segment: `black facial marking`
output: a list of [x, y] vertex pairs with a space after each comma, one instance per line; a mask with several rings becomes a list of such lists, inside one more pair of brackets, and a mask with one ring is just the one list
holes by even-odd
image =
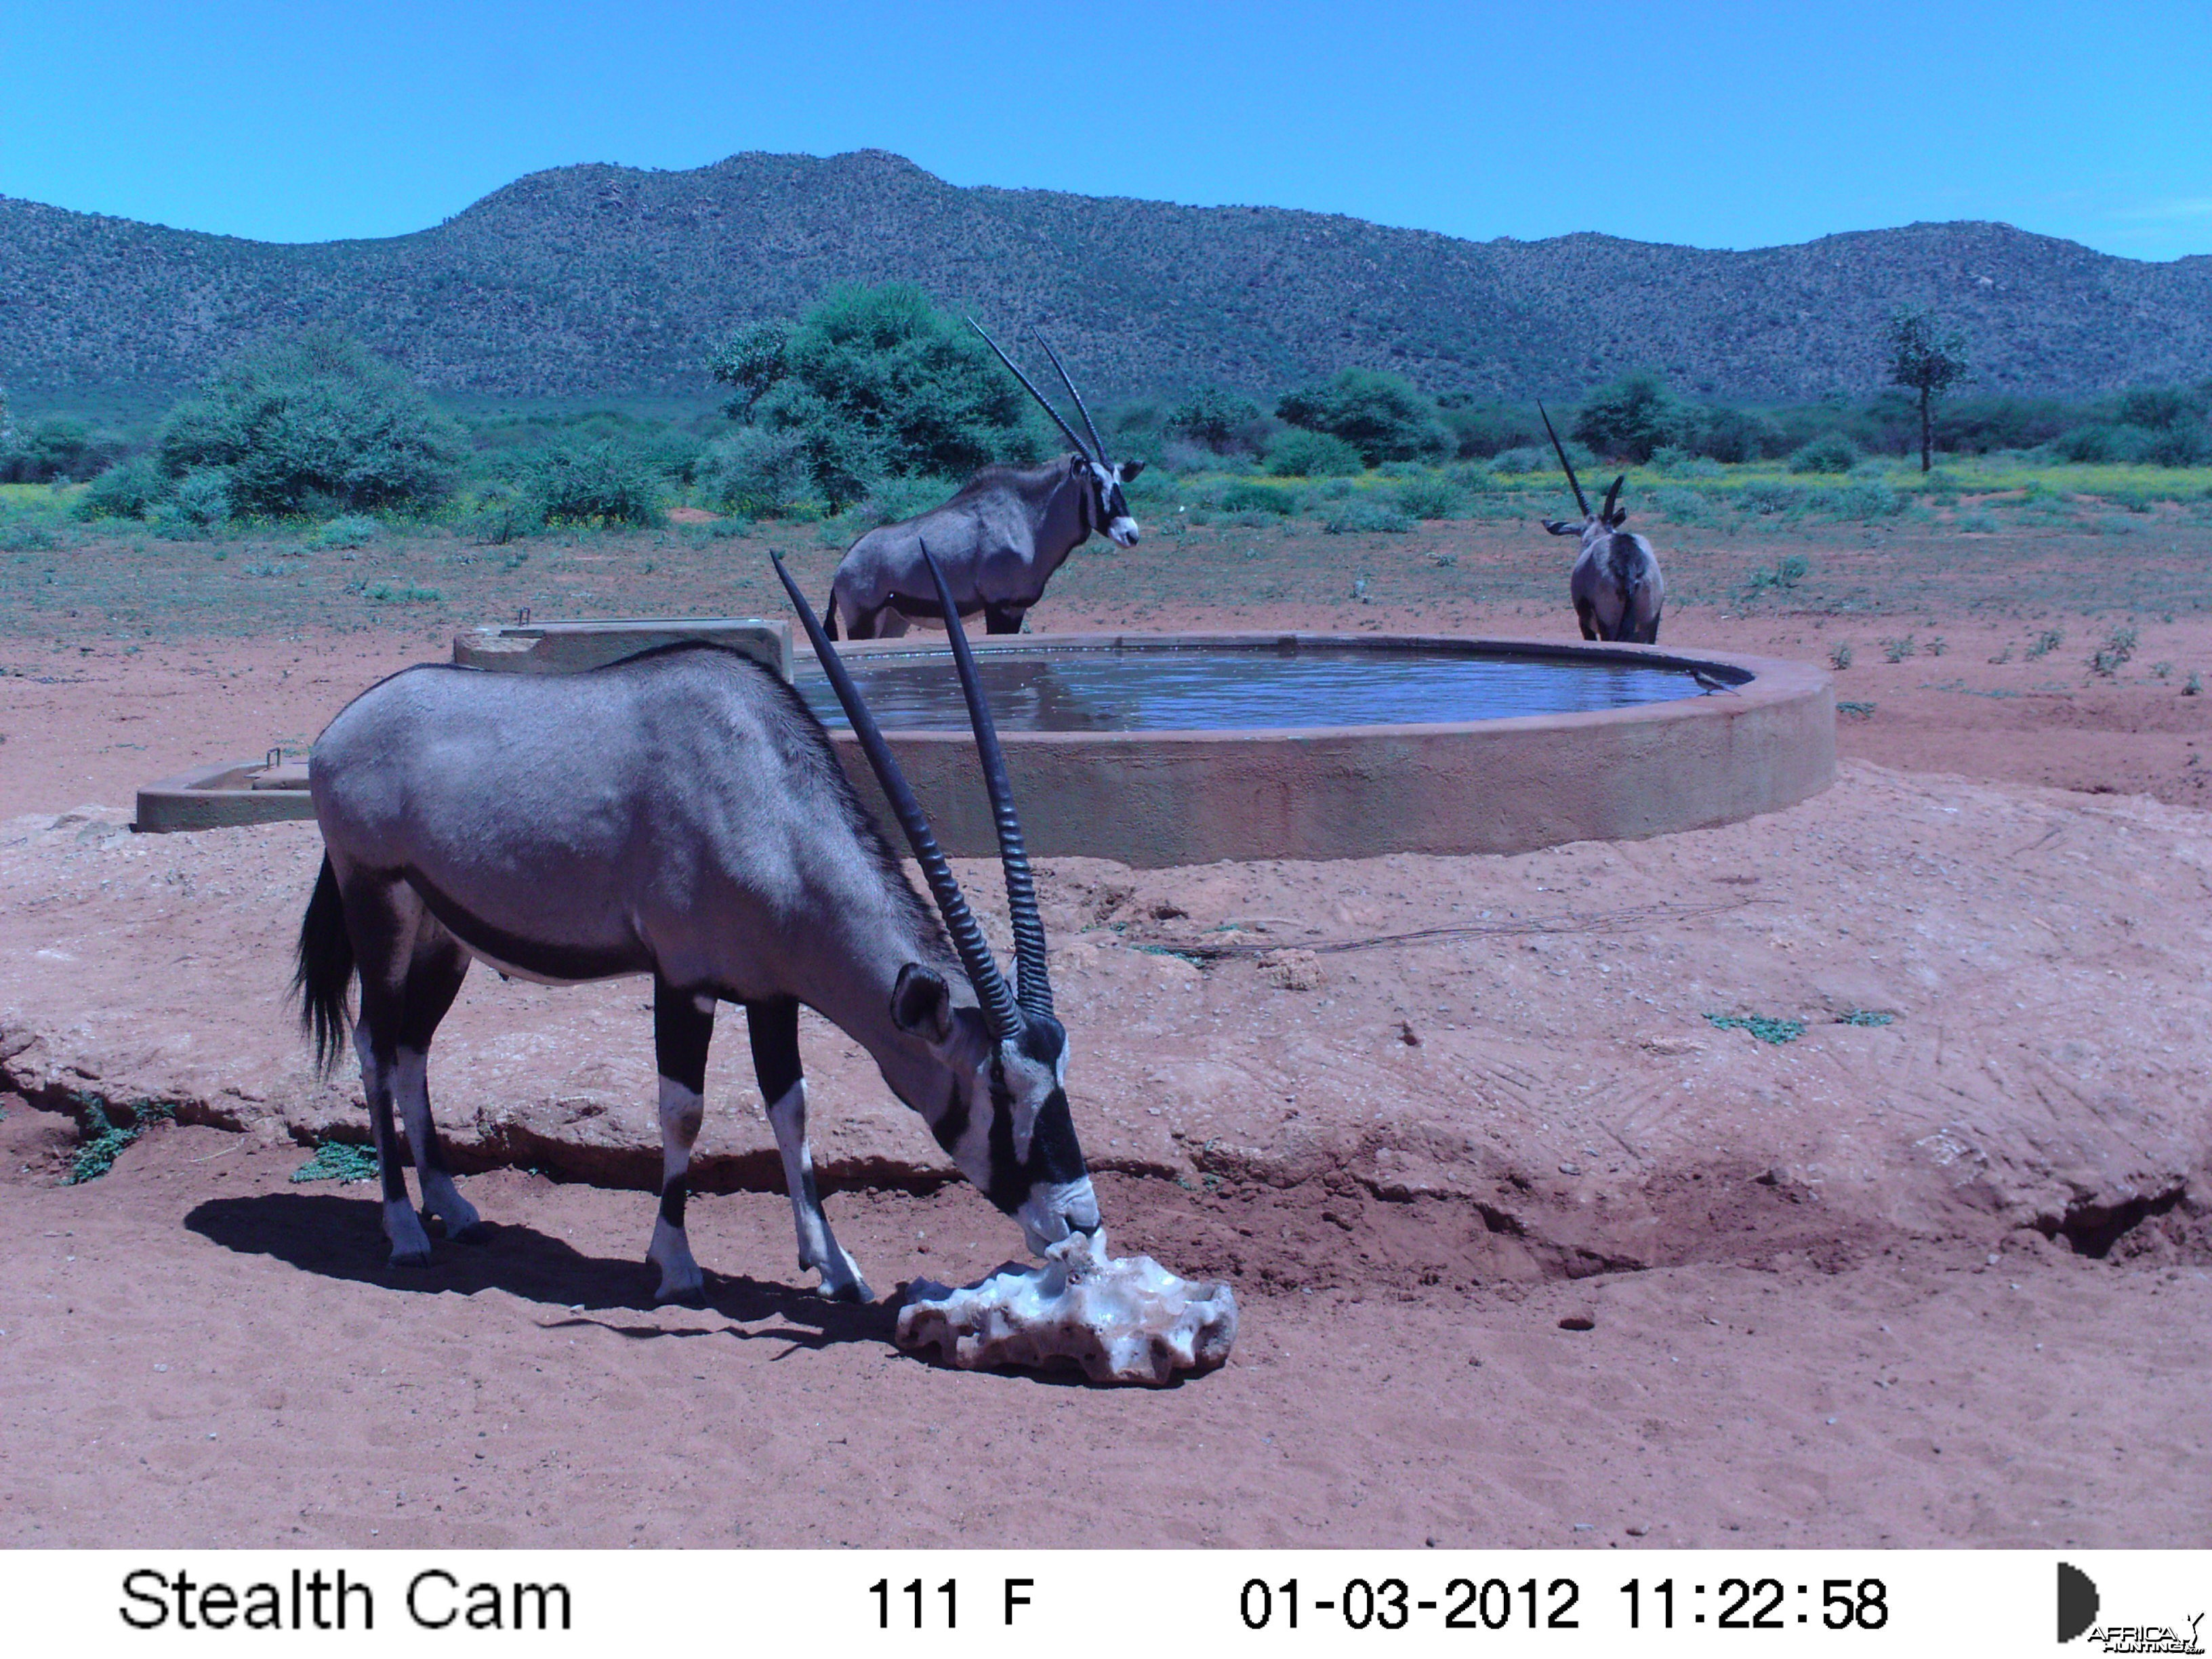
[[655, 976], [654, 1027], [656, 1060], [659, 1073], [696, 1094], [702, 1094], [707, 1059], [713, 1032], [713, 1014], [701, 1012], [695, 1000], [696, 992], [683, 990]]
[[933, 1135], [943, 1150], [951, 1155], [967, 1132], [969, 1123], [970, 1115], [965, 1097], [956, 1079], [950, 1090], [947, 1105], [932, 1127]]
[[660, 1198], [659, 1216], [672, 1228], [681, 1231], [684, 1226], [689, 1184], [688, 1174], [679, 1174], [671, 1178], [663, 1188]]

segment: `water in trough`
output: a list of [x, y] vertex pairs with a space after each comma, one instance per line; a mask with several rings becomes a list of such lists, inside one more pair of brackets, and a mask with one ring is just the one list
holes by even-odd
[[[1449, 649], [1301, 644], [1295, 646], [1093, 646], [981, 651], [978, 665], [998, 725], [1006, 731], [1083, 732], [1269, 729], [1453, 723], [1615, 708], [1703, 695], [1705, 690], [1686, 667], [1661, 663]], [[922, 646], [911, 651], [854, 653], [846, 660], [880, 723], [888, 729], [966, 729], [967, 717], [946, 647]], [[809, 659], [799, 659], [795, 684], [826, 725], [847, 724], [830, 687]]]

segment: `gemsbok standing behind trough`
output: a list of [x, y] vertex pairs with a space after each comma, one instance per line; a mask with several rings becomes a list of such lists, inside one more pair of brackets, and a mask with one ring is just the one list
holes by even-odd
[[313, 749], [309, 782], [326, 850], [298, 943], [301, 1016], [325, 1071], [335, 1063], [357, 973], [362, 1002], [354, 1035], [381, 1173], [384, 1224], [395, 1265], [427, 1265], [431, 1241], [408, 1200], [392, 1115], [397, 1101], [428, 1213], [465, 1242], [486, 1231], [444, 1166], [427, 1095], [427, 1054], [473, 957], [506, 974], [555, 984], [650, 974], [664, 1161], [659, 1214], [647, 1253], [663, 1299], [696, 1296], [703, 1286], [684, 1230], [690, 1152], [701, 1126], [705, 1065], [717, 1005], [741, 1003], [795, 1214], [800, 1267], [817, 1269], [823, 1295], [868, 1301], [869, 1287], [833, 1235], [817, 1191], [805, 1132], [807, 1095], [798, 1046], [798, 1008], [811, 1006], [860, 1042], [966, 1177], [1019, 1224], [1033, 1251], [1099, 1227], [1099, 1212], [1065, 1096], [1066, 1035], [1054, 1017], [1042, 925], [995, 729], [957, 618], [950, 631], [999, 832], [1018, 965], [1012, 990], [874, 720], [779, 559], [775, 564], [923, 872], [943, 925], [913, 890], [845, 777], [820, 724], [790, 686], [738, 653], [679, 644], [576, 676], [534, 677], [428, 665], [401, 672], [361, 695], [336, 717]]
[[1036, 335], [1082, 416], [1091, 442], [1086, 444], [991, 337], [970, 319], [973, 327], [1061, 430], [1076, 452], [1037, 467], [988, 466], [975, 473], [945, 504], [913, 518], [871, 530], [852, 544], [836, 568], [826, 608], [828, 636], [837, 639], [841, 623], [852, 640], [902, 636], [911, 619], [939, 617], [938, 589], [924, 565], [923, 540], [930, 542], [962, 616], [982, 611], [989, 635], [1019, 633], [1024, 617], [1066, 558], [1095, 532], [1127, 549], [1140, 538], [1121, 488], [1142, 471], [1144, 462], [1111, 463], [1078, 390], [1049, 344]]
[[1593, 514], [1557, 434], [1540, 404], [1540, 413], [1583, 516], [1580, 521], [1544, 520], [1544, 527], [1554, 536], [1576, 535], [1581, 538], [1581, 550], [1571, 574], [1571, 594], [1584, 640], [1656, 643], [1663, 597], [1663, 582], [1655, 552], [1645, 537], [1620, 532], [1627, 514], [1615, 505], [1626, 476], [1617, 477], [1598, 513]]

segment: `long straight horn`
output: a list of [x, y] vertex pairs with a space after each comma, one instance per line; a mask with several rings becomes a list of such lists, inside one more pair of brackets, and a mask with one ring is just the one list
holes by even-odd
[[1054, 349], [1033, 325], [1030, 331], [1034, 340], [1046, 353], [1076, 404], [1090, 434], [1100, 465], [1107, 466], [1106, 452], [1083, 398]]
[[1620, 492], [1625, 483], [1625, 474], [1618, 477], [1607, 492], [1600, 515], [1601, 519], [1607, 521], [1611, 520]]
[[1590, 516], [1590, 511], [1571, 464], [1565, 454], [1564, 449], [1540, 401], [1540, 413], [1568, 478], [1578, 505], [1586, 521]]
[[771, 553], [772, 561], [821, 663], [923, 872], [994, 1039], [1002, 1042], [1018, 1030], [1022, 1018], [1001, 970], [878, 725], [809, 605], [785, 567], [781, 554]]
[[1004, 872], [1017, 957], [1017, 1001], [1025, 1013], [1051, 1017], [1054, 1013], [1047, 962], [1047, 945], [1030, 864], [1003, 755], [993, 719], [950, 586], [939, 563], [923, 543], [920, 550], [936, 585], [959, 678], [976, 740], [980, 765], [992, 806]]
[[1058, 426], [1073, 448], [1091, 459], [1103, 459], [1091, 456], [1085, 444], [1042, 393], [990, 336], [971, 318], [967, 318], [968, 325], [981, 337]]

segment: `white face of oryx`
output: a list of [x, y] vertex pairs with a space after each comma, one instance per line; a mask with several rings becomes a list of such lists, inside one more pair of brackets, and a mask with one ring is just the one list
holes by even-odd
[[979, 1009], [952, 1006], [944, 979], [932, 970], [914, 963], [902, 969], [893, 997], [892, 1017], [901, 1029], [923, 1043], [949, 1074], [946, 1095], [933, 1105], [921, 1103], [935, 1137], [965, 1176], [1021, 1225], [1029, 1247], [1039, 1255], [1073, 1231], [1095, 1232], [1101, 1224], [1098, 1207], [1072, 1121], [1064, 1085], [1067, 1045], [1064, 1029], [1050, 1017], [1030, 1014], [1004, 1042], [994, 1040]]
[[1121, 487], [1142, 471], [1145, 462], [1123, 462], [1109, 466], [1095, 463], [1087, 464], [1097, 492], [1095, 505], [1096, 520], [1116, 544], [1124, 548], [1135, 546], [1139, 539], [1139, 528], [1129, 511]]

